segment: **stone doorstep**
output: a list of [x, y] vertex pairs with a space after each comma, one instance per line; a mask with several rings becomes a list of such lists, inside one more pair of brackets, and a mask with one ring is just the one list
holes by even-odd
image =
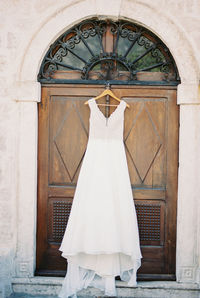
[[[177, 297], [186, 298], [191, 298], [196, 297], [200, 298], [200, 289], [198, 285], [193, 283], [181, 283], [170, 281], [151, 281], [139, 282], [136, 288], [128, 287], [126, 283], [121, 281], [116, 281], [117, 297], [122, 297], [129, 298], [133, 297], [137, 298], [141, 297], [166, 298], [170, 297], [171, 298]], [[36, 297], [40, 295], [49, 295], [56, 296], [60, 290], [63, 278], [48, 277], [33, 277], [27, 278], [12, 278], [12, 284], [14, 293], [23, 293], [33, 295]], [[100, 298], [109, 296], [102, 296], [102, 292], [100, 290], [93, 288], [89, 287], [81, 291], [80, 290], [78, 297], [83, 298], [97, 297]]]

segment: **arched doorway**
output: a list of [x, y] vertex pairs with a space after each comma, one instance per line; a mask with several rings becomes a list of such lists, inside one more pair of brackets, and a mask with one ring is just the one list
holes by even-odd
[[[117, 96], [123, 98], [129, 103], [130, 107], [125, 113], [124, 141], [132, 186], [137, 212], [143, 257], [142, 267], [139, 272], [139, 279], [175, 279], [176, 212], [178, 156], [178, 108], [176, 104], [176, 87], [179, 82], [178, 72], [172, 56], [160, 39], [143, 27], [124, 21], [114, 22], [109, 20], [100, 21], [96, 19], [92, 19], [75, 26], [60, 36], [49, 49], [42, 63], [38, 79], [42, 85], [42, 100], [39, 108], [38, 209], [37, 238], [37, 265], [36, 274], [63, 276], [66, 270], [65, 260], [61, 258], [58, 250], [65, 228], [70, 211], [77, 180], [87, 143], [89, 110], [84, 104], [85, 100], [97, 95], [103, 90], [108, 82]], [[112, 113], [112, 109], [106, 110], [101, 109], [103, 113]]]

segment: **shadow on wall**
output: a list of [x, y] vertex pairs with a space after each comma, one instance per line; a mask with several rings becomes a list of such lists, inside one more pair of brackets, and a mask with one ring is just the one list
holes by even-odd
[[1, 253], [0, 260], [0, 298], [4, 298], [9, 297], [12, 293], [12, 286], [11, 282], [12, 278], [11, 274], [13, 267], [12, 269], [12, 264], [13, 256], [12, 258], [11, 254], [5, 254]]

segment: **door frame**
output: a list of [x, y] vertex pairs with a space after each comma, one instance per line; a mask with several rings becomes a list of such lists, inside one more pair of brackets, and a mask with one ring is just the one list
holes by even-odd
[[[147, 98], [153, 89], [156, 94], [156, 90], [158, 90], [158, 98], [161, 96], [165, 97], [165, 92], [176, 91], [176, 86], [141, 86], [117, 85], [113, 85], [112, 90], [121, 88], [127, 90], [131, 89], [135, 90], [135, 94], [132, 98], [137, 97], [136, 95], [140, 89], [144, 90], [143, 96]], [[46, 102], [51, 94], [65, 95], [65, 89], [67, 95], [67, 89], [69, 88], [71, 96], [74, 96], [74, 93], [70, 90], [76, 86], [73, 84], [43, 84], [44, 90], [43, 102], [41, 102], [42, 111], [44, 106], [46, 106]], [[139, 280], [175, 280], [175, 276], [172, 274], [152, 274], [154, 275], [148, 274], [139, 274]], [[88, 97], [88, 88], [101, 88], [105, 86], [99, 85], [86, 85], [80, 84], [82, 85], [77, 85], [80, 89], [79, 93], [83, 96]], [[52, 275], [47, 271], [43, 270], [39, 271], [37, 270], [35, 275]], [[176, 185], [173, 184], [173, 193], [176, 193], [176, 206], [177, 202], [177, 191], [178, 185], [177, 183], [178, 177], [176, 177]], [[171, 154], [176, 162], [178, 168], [178, 159], [177, 161], [178, 151], [175, 155]], [[42, 137], [43, 131], [39, 130], [40, 137]], [[140, 197], [134, 195], [136, 202]], [[58, 89], [58, 93], [55, 94], [54, 89]], [[134, 191], [137, 195], [138, 191], [139, 190], [135, 189]], [[39, 160], [41, 159], [39, 151], [38, 153]], [[38, 208], [39, 215], [41, 218], [41, 213]], [[165, 243], [165, 250], [167, 249], [167, 245]], [[44, 110], [41, 115], [45, 114]], [[169, 176], [166, 181], [166, 183], [169, 179]], [[177, 136], [177, 143], [178, 141], [178, 134]], [[39, 183], [40, 187], [41, 187], [41, 182]], [[168, 222], [168, 229], [170, 225]], [[176, 172], [178, 169], [173, 170]], [[60, 92], [59, 89], [63, 89]], [[150, 96], [154, 98], [154, 95]], [[177, 111], [176, 109], [175, 113], [176, 115]], [[48, 150], [47, 146], [46, 148], [47, 152]], [[176, 213], [176, 210], [172, 211]], [[176, 230], [174, 232], [176, 235]], [[57, 274], [55, 271], [55, 276]], [[167, 149], [170, 151], [170, 148]], [[40, 164], [39, 162], [39, 166], [41, 166]], [[40, 234], [44, 232], [42, 232], [42, 230]], [[60, 274], [58, 271], [58, 275]], [[40, 177], [41, 175], [37, 176]], [[167, 196], [166, 201], [167, 203]], [[168, 130], [165, 131], [168, 132]], [[172, 132], [172, 130], [169, 131]], [[52, 92], [51, 90], [52, 87]], [[46, 120], [46, 115], [45, 118]], [[169, 181], [167, 184], [168, 185]]]

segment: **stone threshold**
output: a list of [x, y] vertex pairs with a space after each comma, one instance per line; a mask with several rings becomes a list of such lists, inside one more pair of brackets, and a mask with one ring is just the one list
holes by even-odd
[[[120, 281], [116, 281], [117, 297], [124, 297], [129, 298], [134, 297], [159, 298], [168, 297], [172, 298], [176, 297], [187, 298], [200, 297], [200, 289], [198, 284], [190, 283], [179, 283], [175, 281], [150, 281], [138, 282], [137, 287], [131, 287], [127, 286], [127, 283]], [[12, 281], [13, 293], [23, 293], [33, 295], [48, 295], [56, 296], [60, 290], [63, 278], [57, 277], [25, 277], [23, 278], [13, 278]], [[83, 290], [78, 293], [78, 297], [82, 297], [86, 298], [93, 297], [109, 297], [103, 295], [101, 291], [97, 289], [89, 287], [89, 288]]]

